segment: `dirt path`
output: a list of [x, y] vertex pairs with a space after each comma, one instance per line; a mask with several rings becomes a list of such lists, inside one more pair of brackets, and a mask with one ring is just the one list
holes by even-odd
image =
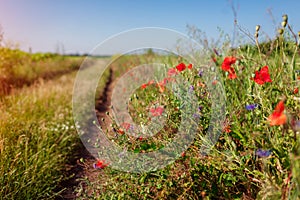
[[[62, 186], [67, 189], [61, 194], [62, 197], [57, 199], [68, 199], [72, 200], [77, 198], [81, 196], [81, 193], [91, 193], [91, 191], [87, 191], [87, 183], [92, 182], [99, 182], [99, 175], [106, 175], [100, 170], [94, 169], [93, 165], [97, 160], [87, 151], [85, 147], [81, 144], [76, 152], [76, 155], [74, 155], [74, 159], [70, 164], [70, 169], [67, 175], [68, 175], [73, 177], [67, 181], [62, 183]], [[111, 97], [114, 85], [113, 71], [114, 70], [110, 69], [110, 74], [101, 96], [96, 100], [95, 107], [95, 111], [99, 122], [102, 127], [106, 129], [107, 127], [109, 130], [109, 125], [111, 122], [110, 118], [107, 116], [106, 112], [111, 112], [110, 106], [111, 104]], [[85, 162], [81, 162], [82, 159]]]

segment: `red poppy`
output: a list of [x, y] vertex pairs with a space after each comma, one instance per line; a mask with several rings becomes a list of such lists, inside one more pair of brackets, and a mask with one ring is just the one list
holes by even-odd
[[214, 85], [216, 85], [218, 81], [216, 79], [211, 83]]
[[188, 69], [192, 69], [193, 65], [191, 64], [190, 63], [187, 67]]
[[170, 68], [168, 71], [168, 76], [170, 76], [178, 74], [177, 70], [174, 68]]
[[119, 129], [117, 132], [122, 135], [125, 133], [123, 129]]
[[264, 66], [260, 71], [255, 71], [255, 76], [256, 77], [252, 78], [257, 84], [262, 85], [267, 82], [272, 82], [271, 78], [270, 80], [270, 75], [268, 70], [268, 66]]
[[165, 89], [165, 87], [166, 81], [164, 80], [162, 81], [157, 83], [157, 86], [160, 92], [163, 93]]
[[228, 125], [223, 128], [223, 132], [230, 133], [231, 132], [231, 128], [230, 125]]
[[217, 61], [218, 60], [214, 57], [211, 57], [213, 62], [216, 63]]
[[183, 63], [181, 63], [177, 65], [176, 68], [176, 69], [180, 72], [186, 69], [186, 65]]
[[124, 124], [123, 122], [121, 126], [127, 131], [128, 131], [131, 125], [128, 123], [124, 122]]
[[229, 71], [227, 72], [229, 72], [228, 77], [229, 79], [233, 79], [237, 78], [237, 76], [235, 72], [234, 68], [230, 67]]
[[298, 88], [294, 88], [294, 94], [298, 94], [299, 90]]
[[156, 82], [154, 80], [150, 80], [148, 83], [148, 85], [154, 84]]
[[142, 84], [141, 88], [144, 89], [149, 85], [146, 83], [144, 84]]
[[93, 167], [96, 169], [103, 169], [108, 166], [107, 162], [106, 164], [105, 161], [101, 160], [97, 160], [97, 162], [93, 164]]
[[152, 116], [161, 116], [164, 110], [164, 108], [162, 107], [158, 107], [156, 108], [151, 108], [150, 111], [152, 114]]
[[230, 57], [225, 57], [223, 62], [221, 66], [222, 68], [222, 70], [227, 71], [229, 71], [231, 67], [231, 65], [235, 63], [236, 62], [236, 58], [232, 56], [228, 56]]
[[268, 121], [269, 121], [271, 126], [277, 125], [281, 125], [286, 123], [287, 119], [286, 115], [284, 113], [284, 102], [283, 100], [281, 101], [277, 104], [273, 113], [268, 117]]

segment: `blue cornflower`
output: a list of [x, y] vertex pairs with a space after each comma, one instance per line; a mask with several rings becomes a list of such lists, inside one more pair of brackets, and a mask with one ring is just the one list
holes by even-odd
[[272, 151], [271, 150], [267, 150], [259, 149], [256, 151], [256, 155], [259, 157], [269, 157], [271, 155]]
[[201, 116], [197, 113], [194, 113], [193, 116], [195, 119], [199, 119], [200, 117]]
[[245, 108], [250, 111], [253, 110], [258, 107], [258, 104], [248, 104], [250, 105], [246, 105]]
[[200, 77], [204, 76], [203, 75], [203, 70], [199, 70], [198, 75]]
[[190, 92], [194, 91], [194, 86], [192, 84], [189, 89], [189, 93]]
[[199, 113], [203, 108], [202, 106], [199, 106], [198, 109]]

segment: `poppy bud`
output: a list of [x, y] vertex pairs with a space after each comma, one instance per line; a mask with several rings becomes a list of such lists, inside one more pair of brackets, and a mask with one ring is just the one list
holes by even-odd
[[278, 32], [281, 36], [282, 35], [284, 31], [281, 27], [279, 30], [278, 28]]
[[287, 23], [288, 22], [285, 21], [281, 22], [282, 27], [285, 28]]
[[257, 33], [260, 29], [260, 25], [256, 25], [256, 31]]
[[282, 17], [284, 22], [287, 22], [288, 21], [288, 17], [285, 13]]
[[256, 37], [254, 38], [258, 38], [259, 34], [257, 31], [254, 36]]

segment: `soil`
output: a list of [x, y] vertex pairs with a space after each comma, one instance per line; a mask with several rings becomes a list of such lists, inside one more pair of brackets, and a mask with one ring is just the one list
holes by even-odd
[[[92, 191], [87, 191], [87, 182], [99, 182], [99, 176], [104, 176], [103, 171], [93, 168], [93, 164], [97, 161], [86, 149], [81, 142], [73, 157], [74, 159], [70, 162], [69, 169], [66, 176], [71, 178], [64, 182], [60, 185], [65, 189], [57, 199], [65, 199], [72, 200], [77, 198], [81, 193], [77, 190], [81, 188], [83, 193], [89, 193]], [[114, 70], [110, 69], [110, 75], [103, 91], [103, 92], [96, 101], [95, 106], [95, 111], [99, 122], [102, 128], [109, 128], [108, 124], [110, 124], [111, 120], [106, 113], [111, 111], [111, 97], [113, 89], [114, 81], [113, 75], [113, 71]]]

